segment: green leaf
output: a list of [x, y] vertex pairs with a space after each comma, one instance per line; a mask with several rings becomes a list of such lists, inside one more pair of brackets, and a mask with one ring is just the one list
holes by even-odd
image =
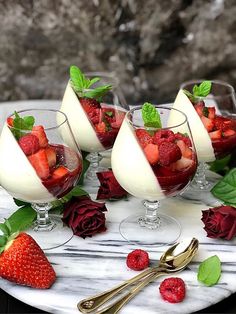
[[3, 233], [3, 235], [9, 236], [10, 233], [9, 229], [5, 223], [0, 223], [0, 229]]
[[15, 211], [8, 219], [12, 229], [12, 233], [19, 231], [22, 231], [26, 229], [30, 226], [31, 226], [36, 217], [36, 213], [34, 209], [29, 205], [25, 205], [27, 206], [24, 206]]
[[198, 277], [198, 281], [202, 282], [204, 285], [208, 286], [212, 286], [218, 283], [219, 280], [221, 275], [221, 263], [219, 257], [216, 255], [210, 257], [204, 261], [199, 265], [197, 279]]
[[205, 80], [207, 81], [203, 81], [199, 86], [195, 85], [194, 84], [193, 91], [193, 95], [196, 97], [205, 97], [210, 93], [212, 84], [211, 81]]
[[89, 91], [84, 91], [84, 97], [90, 98], [94, 98], [98, 100], [100, 100], [108, 91], [112, 89], [112, 86], [110, 85], [103, 85], [105, 86], [100, 86], [94, 89], [88, 90]]
[[85, 191], [79, 186], [75, 186], [69, 193], [64, 196], [63, 196], [62, 200], [63, 202], [67, 202], [74, 196], [84, 196], [89, 194]]
[[78, 185], [81, 185], [79, 186], [83, 185], [84, 178], [85, 174], [87, 171], [90, 165], [90, 163], [86, 158], [86, 156], [89, 154], [87, 153], [82, 151], [83, 159], [83, 167], [82, 172], [80, 178], [78, 182]]
[[72, 82], [73, 86], [74, 87], [76, 91], [82, 91], [85, 87], [86, 89], [86, 80], [84, 74], [82, 72], [77, 66], [73, 65], [71, 66], [70, 67], [70, 78]]
[[30, 205], [30, 203], [25, 202], [15, 198], [13, 198], [15, 204], [19, 207], [23, 206]]
[[0, 247], [4, 247], [7, 242], [7, 237], [2, 235], [0, 237]]
[[228, 165], [231, 159], [231, 155], [229, 155], [225, 156], [226, 157], [220, 159], [216, 159], [216, 160], [210, 163], [210, 170], [217, 173], [221, 173], [222, 171], [227, 172], [228, 172], [229, 168]]
[[157, 110], [153, 104], [147, 102], [143, 104], [142, 109], [142, 117], [144, 122], [144, 126], [146, 127], [157, 128], [162, 128], [160, 116]]
[[232, 168], [229, 173], [224, 176], [211, 190], [211, 193], [217, 198], [228, 204], [230, 204], [234, 206], [236, 205], [236, 168]]
[[96, 83], [96, 82], [100, 81], [100, 78], [98, 77], [94, 77], [96, 78], [92, 78], [89, 82], [89, 86], [87, 87], [90, 87]]
[[114, 116], [113, 115], [113, 112], [111, 111], [106, 111], [105, 114], [110, 117]]
[[13, 128], [10, 128], [14, 136], [17, 140], [27, 132], [22, 132], [25, 130], [32, 130], [35, 120], [33, 116], [26, 116], [22, 118], [21, 118], [19, 114], [15, 111], [15, 117], [13, 120]]
[[187, 97], [188, 97], [191, 101], [194, 97], [192, 93], [185, 89], [183, 89], [183, 91]]

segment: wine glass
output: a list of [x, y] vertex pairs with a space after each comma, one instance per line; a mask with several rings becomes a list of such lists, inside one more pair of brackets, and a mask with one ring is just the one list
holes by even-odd
[[[32, 207], [37, 213], [37, 218], [33, 227], [29, 232], [43, 249], [47, 249], [57, 247], [67, 242], [73, 235], [72, 231], [68, 228], [64, 228], [61, 219], [55, 216], [51, 217], [48, 212], [52, 207], [52, 202], [62, 197], [70, 191], [76, 183], [82, 171], [82, 161], [81, 154], [72, 134], [71, 129], [65, 114], [57, 110], [49, 109], [29, 109], [16, 112], [8, 117], [3, 127], [0, 139], [0, 181], [3, 188], [12, 196], [17, 199], [30, 203]], [[62, 139], [60, 133], [65, 134], [71, 145], [69, 148]], [[60, 123], [58, 125], [58, 119], [60, 119]]]
[[[222, 81], [213, 80], [211, 83], [211, 89], [209, 94], [205, 97], [196, 97], [192, 101], [197, 114], [193, 119], [198, 119], [200, 118], [206, 131], [205, 138], [201, 138], [199, 128], [195, 123], [190, 123], [191, 128], [199, 162], [196, 174], [191, 184], [191, 190], [207, 192], [213, 187], [214, 182], [209, 182], [206, 177], [206, 171], [208, 168], [207, 162], [211, 162], [217, 159], [221, 158], [230, 153], [236, 146], [236, 125], [233, 119], [229, 118], [231, 114], [236, 113], [236, 105], [235, 92], [233, 87], [227, 83]], [[198, 86], [205, 80], [193, 80], [182, 83], [180, 88], [192, 93], [194, 86]], [[205, 150], [200, 148], [204, 143], [206, 142]], [[206, 154], [207, 150], [212, 153]], [[179, 109], [182, 108], [180, 104]]]
[[128, 112], [127, 113], [121, 127], [112, 149], [111, 162], [114, 175], [121, 186], [132, 195], [138, 198], [146, 199], [143, 203], [146, 213], [140, 213], [132, 215], [121, 222], [120, 227], [120, 233], [126, 240], [139, 245], [154, 245], [159, 246], [173, 243], [179, 238], [181, 231], [181, 227], [178, 221], [174, 218], [162, 213], [158, 212], [158, 208], [165, 210], [164, 206], [160, 206], [160, 201], [167, 197], [174, 196], [181, 192], [189, 183], [194, 175], [197, 165], [197, 160], [194, 146], [186, 115], [180, 111], [164, 105], [154, 107], [159, 112], [162, 125], [159, 129], [145, 127], [142, 118], [142, 107], [138, 106]]
[[89, 106], [75, 91], [70, 81], [68, 82], [62, 102], [61, 110], [67, 114], [70, 124], [76, 140], [80, 146], [81, 150], [89, 153], [86, 158], [90, 161], [90, 166], [86, 174], [86, 178], [90, 184], [96, 186], [99, 182], [96, 173], [106, 170], [99, 165], [103, 157], [100, 153], [112, 148], [115, 139], [117, 135], [125, 114], [128, 109], [124, 96], [119, 86], [118, 78], [111, 74], [104, 72], [90, 72], [85, 74], [86, 78], [91, 79], [98, 76], [100, 80], [93, 84], [93, 89], [105, 85], [111, 85], [112, 89], [102, 96], [102, 100], [96, 101], [95, 99], [93, 106]]

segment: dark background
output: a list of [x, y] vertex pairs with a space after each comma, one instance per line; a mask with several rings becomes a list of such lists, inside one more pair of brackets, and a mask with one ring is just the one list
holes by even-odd
[[24, 99], [61, 99], [68, 79], [68, 69], [71, 64], [77, 65], [84, 71], [114, 71], [119, 79], [129, 104], [136, 104], [145, 101], [163, 102], [172, 100], [175, 96], [180, 83], [186, 80], [198, 78], [216, 79], [222, 79], [236, 86], [236, 0], [230, 0], [83, 0], [0, 0], [0, 101]]

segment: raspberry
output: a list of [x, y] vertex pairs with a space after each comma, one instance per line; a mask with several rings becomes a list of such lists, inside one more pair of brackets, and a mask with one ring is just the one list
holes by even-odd
[[28, 134], [23, 136], [19, 139], [19, 142], [18, 142], [21, 148], [25, 154], [26, 156], [31, 155], [37, 152], [39, 149], [40, 148], [39, 141], [38, 137], [32, 134]]
[[134, 270], [142, 270], [148, 267], [149, 265], [149, 256], [147, 252], [143, 250], [139, 249], [137, 249], [128, 254], [126, 261], [127, 266], [131, 269]]
[[175, 139], [177, 140], [181, 140], [189, 147], [191, 147], [192, 146], [190, 138], [189, 139], [188, 135], [183, 134], [179, 132], [175, 134]]
[[164, 280], [160, 285], [159, 290], [161, 295], [163, 299], [171, 303], [175, 303], [182, 302], [185, 297], [186, 290], [185, 288], [185, 284], [183, 280], [180, 278], [172, 277]]
[[174, 162], [175, 162], [181, 158], [182, 154], [180, 149], [177, 144], [170, 142], [164, 142], [160, 144], [159, 149], [159, 163], [163, 166], [167, 166]]
[[147, 144], [151, 144], [152, 142], [152, 138], [151, 136], [146, 130], [142, 129], [136, 129], [136, 131], [135, 132], [139, 142], [143, 149], [144, 148], [145, 148]]
[[175, 136], [173, 132], [174, 131], [168, 130], [161, 130], [156, 132], [153, 139], [153, 143], [160, 145], [161, 143], [166, 142], [174, 142], [175, 140]]

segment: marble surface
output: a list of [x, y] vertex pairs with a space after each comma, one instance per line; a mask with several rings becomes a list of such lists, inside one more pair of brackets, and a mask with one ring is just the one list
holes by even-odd
[[[77, 304], [82, 298], [98, 293], [134, 276], [138, 273], [128, 269], [126, 265], [126, 255], [137, 247], [125, 241], [119, 233], [119, 222], [124, 218], [141, 210], [141, 200], [129, 196], [128, 200], [115, 201], [106, 203], [108, 210], [106, 214], [107, 222], [107, 232], [85, 239], [74, 236], [70, 242], [63, 246], [46, 252], [47, 257], [54, 267], [57, 274], [57, 279], [54, 285], [48, 290], [38, 290], [16, 285], [0, 278], [0, 287], [11, 295], [28, 304], [51, 313], [68, 314], [78, 313]], [[184, 313], [190, 313], [207, 307], [220, 301], [236, 291], [236, 282], [234, 278], [236, 271], [236, 263], [235, 259], [236, 249], [236, 238], [232, 241], [215, 240], [207, 238], [201, 220], [201, 210], [217, 204], [217, 200], [207, 194], [202, 201], [185, 199], [178, 197], [162, 201], [162, 211], [178, 219], [182, 226], [181, 239], [195, 237], [199, 239], [200, 243], [199, 251], [190, 266], [177, 275], [185, 280], [187, 287], [187, 296], [183, 302], [175, 305], [165, 302], [161, 298], [158, 291], [159, 284], [164, 278], [160, 278], [148, 286], [137, 296], [128, 303], [120, 312], [125, 314]], [[214, 254], [218, 255], [222, 262], [222, 276], [218, 284], [213, 287], [205, 287], [197, 281], [197, 269], [201, 261]], [[18, 103], [4, 104], [0, 105], [1, 119], [13, 109], [20, 109], [27, 106], [58, 106], [59, 102], [31, 102], [26, 104]], [[8, 193], [0, 188], [0, 218], [6, 217], [17, 208]], [[152, 265], [156, 265], [161, 255], [168, 247], [144, 247], [149, 253]], [[91, 189], [91, 194], [95, 191]]]

